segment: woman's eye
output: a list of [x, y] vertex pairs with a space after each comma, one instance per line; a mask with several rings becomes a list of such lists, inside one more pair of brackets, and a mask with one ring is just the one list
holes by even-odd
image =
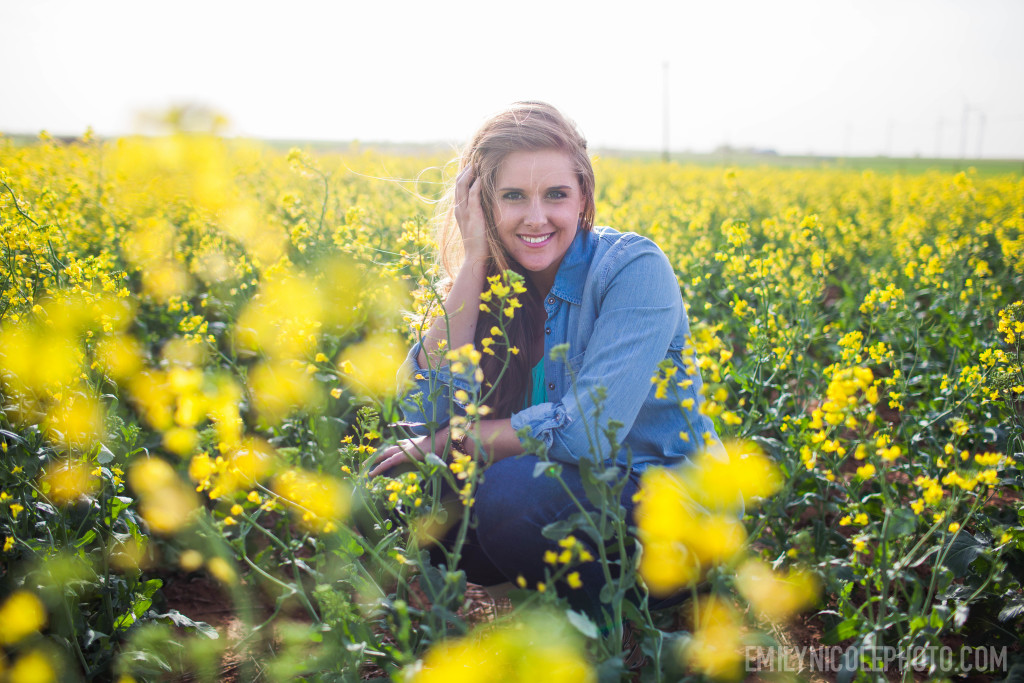
[[503, 194], [502, 198], [506, 200], [513, 201], [517, 200], [522, 199], [523, 195], [517, 191], [511, 191]]
[[561, 199], [566, 197], [567, 193], [561, 190], [553, 190], [548, 193], [548, 199]]

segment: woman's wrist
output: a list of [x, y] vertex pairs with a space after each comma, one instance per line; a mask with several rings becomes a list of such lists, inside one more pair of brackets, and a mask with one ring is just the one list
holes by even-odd
[[432, 451], [438, 456], [443, 458], [445, 454], [450, 432], [450, 428], [446, 426], [437, 430], [434, 434], [432, 445]]
[[467, 252], [464, 257], [463, 268], [469, 268], [473, 273], [485, 274], [489, 256], [489, 252], [485, 249], [481, 252]]

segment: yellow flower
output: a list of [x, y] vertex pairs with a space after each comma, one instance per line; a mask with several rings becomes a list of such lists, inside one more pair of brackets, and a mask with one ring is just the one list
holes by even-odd
[[54, 683], [57, 679], [57, 675], [53, 665], [45, 654], [37, 650], [33, 650], [18, 658], [11, 667], [7, 676], [8, 683]]
[[744, 441], [725, 441], [725, 455], [703, 451], [694, 458], [691, 466], [686, 466], [683, 470], [686, 488], [695, 501], [706, 508], [728, 510], [737, 509], [741, 503], [748, 505], [756, 498], [766, 497], [775, 493], [782, 486], [782, 477], [774, 463], [764, 455], [755, 443]]
[[556, 683], [594, 683], [596, 676], [584, 655], [578, 639], [565, 628], [561, 620], [544, 614], [536, 614], [508, 625], [488, 630], [481, 635], [458, 640], [443, 641], [433, 646], [424, 658], [422, 664], [408, 675], [409, 683], [489, 683], [496, 681], [511, 683], [536, 683], [540, 681]]
[[184, 571], [189, 572], [195, 571], [201, 567], [203, 563], [203, 555], [198, 551], [193, 549], [189, 549], [182, 552], [179, 558], [179, 565]]
[[99, 484], [98, 480], [84, 463], [62, 460], [49, 465], [41, 480], [44, 490], [48, 490], [49, 497], [60, 506], [74, 501], [84, 495], [90, 495], [98, 488]]
[[298, 469], [288, 469], [275, 476], [271, 487], [289, 507], [294, 515], [305, 528], [320, 533], [329, 531], [328, 527], [336, 528], [336, 523], [348, 514], [351, 500], [351, 494], [348, 487], [340, 480], [325, 474], [318, 474]]
[[796, 569], [786, 574], [775, 573], [766, 563], [759, 560], [752, 559], [745, 562], [738, 570], [736, 579], [739, 590], [757, 612], [764, 614], [774, 622], [785, 619], [791, 615], [813, 604], [818, 595], [819, 587], [816, 578], [810, 573]]
[[12, 593], [0, 608], [0, 645], [10, 645], [20, 641], [30, 634], [42, 628], [46, 623], [46, 611], [42, 603], [36, 595], [27, 591], [22, 590]]
[[231, 564], [226, 560], [220, 557], [213, 557], [208, 561], [207, 566], [210, 573], [217, 579], [225, 584], [231, 585], [236, 582], [237, 576]]
[[743, 649], [742, 644], [743, 630], [739, 617], [734, 609], [718, 597], [711, 597], [706, 600], [705, 604], [699, 605], [700, 621], [694, 626], [692, 638], [686, 645], [687, 660], [695, 668], [712, 679], [733, 681], [741, 679], [742, 673]]
[[136, 460], [129, 471], [129, 482], [140, 498], [140, 511], [155, 532], [167, 534], [175, 532], [184, 526], [192, 513], [198, 506], [198, 501], [188, 485], [180, 479], [171, 466], [163, 460], [155, 457], [144, 457]]
[[581, 588], [583, 584], [580, 578], [579, 572], [571, 572], [566, 578], [568, 585], [573, 589], [577, 589]]
[[165, 432], [163, 438], [163, 444], [165, 448], [175, 454], [182, 457], [187, 457], [195, 448], [199, 440], [199, 436], [195, 429], [188, 427], [172, 427]]

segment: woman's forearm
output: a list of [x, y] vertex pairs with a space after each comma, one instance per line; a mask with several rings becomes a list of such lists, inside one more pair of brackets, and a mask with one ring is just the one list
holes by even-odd
[[[489, 464], [510, 456], [518, 455], [523, 453], [523, 447], [513, 428], [509, 419], [494, 419], [490, 420], [482, 420], [474, 424], [469, 430], [469, 435], [464, 442], [465, 449], [479, 461], [484, 464]], [[478, 452], [482, 445], [483, 453]]]
[[422, 347], [417, 358], [420, 367], [428, 367], [426, 353], [430, 353], [430, 367], [436, 367], [444, 364], [444, 353], [451, 348], [458, 348], [473, 341], [479, 314], [480, 297], [485, 283], [486, 269], [486, 259], [467, 259], [458, 273], [443, 305], [446, 315], [438, 316], [424, 335]]

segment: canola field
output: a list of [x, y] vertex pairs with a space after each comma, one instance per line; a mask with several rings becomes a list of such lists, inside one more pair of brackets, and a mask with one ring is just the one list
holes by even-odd
[[[749, 650], [789, 644], [854, 651], [826, 676], [846, 680], [948, 678], [964, 672], [1000, 678], [1024, 673], [1024, 356], [1024, 180], [1020, 175], [914, 174], [812, 169], [705, 168], [650, 161], [597, 158], [597, 223], [651, 236], [670, 257], [690, 315], [698, 370], [706, 381], [702, 406], [727, 442], [728, 461], [700, 458], [689, 469], [646, 474], [636, 523], [641, 544], [623, 543], [626, 520], [617, 503], [623, 474], [601, 462], [586, 466], [588, 496], [601, 507], [547, 531], [563, 550], [550, 556], [548, 582], [513, 586], [511, 607], [489, 622], [471, 618], [456, 545], [444, 566], [430, 565], [426, 548], [446, 525], [467, 523], [439, 503], [443, 483], [457, 490], [466, 508], [485, 470], [464, 458], [430, 458], [409, 472], [368, 480], [366, 463], [376, 449], [400, 437], [400, 366], [415, 336], [414, 321], [437, 303], [431, 212], [453, 170], [447, 159], [277, 151], [255, 143], [198, 135], [59, 142], [44, 135], [32, 144], [0, 143], [0, 681], [175, 680], [615, 681], [629, 679], [622, 653], [623, 621], [631, 621], [645, 656], [641, 681], [741, 680], [756, 667]], [[230, 636], [167, 604], [165, 587], [198, 575], [214, 582], [241, 628]], [[559, 593], [579, 588], [578, 566], [591, 561], [606, 569], [605, 624], [572, 610]], [[884, 672], [870, 666], [871, 647], [911, 654]], [[508, 279], [488, 292], [512, 316], [518, 289]], [[471, 377], [482, 350], [462, 347], [449, 354]], [[661, 371], [650, 380], [669, 396], [691, 380]], [[671, 611], [651, 611], [652, 598], [681, 591], [689, 598]], [[466, 395], [465, 424], [487, 412]], [[939, 656], [985, 648], [994, 657]], [[554, 464], [536, 476], [560, 476]]]

